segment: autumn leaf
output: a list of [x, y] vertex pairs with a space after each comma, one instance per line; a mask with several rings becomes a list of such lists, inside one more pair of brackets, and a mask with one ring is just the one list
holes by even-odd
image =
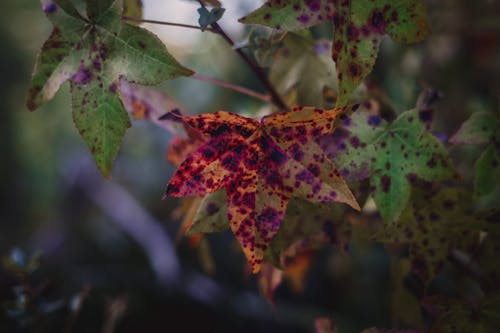
[[210, 138], [207, 142], [190, 155], [180, 166], [169, 183], [166, 192], [167, 196], [189, 196], [202, 195], [224, 188], [227, 195], [227, 211], [231, 229], [240, 243], [254, 273], [258, 272], [266, 249], [276, 234], [284, 217], [288, 201], [293, 197], [301, 197], [314, 202], [327, 202], [336, 201], [346, 203], [359, 210], [359, 206], [346, 184], [333, 165], [325, 156], [317, 142], [320, 137], [333, 131], [340, 121], [357, 108], [356, 106], [329, 110], [323, 110], [306, 107], [296, 107], [292, 111], [265, 117], [260, 121], [223, 111], [190, 117], [183, 116], [178, 113], [170, 113], [169, 118], [189, 125]]
[[130, 126], [130, 122], [119, 97], [120, 88], [119, 79], [150, 85], [180, 76], [191, 75], [191, 71], [181, 66], [168, 52], [163, 44], [156, 36], [144, 29], [121, 22], [122, 2], [117, 0], [107, 0], [103, 1], [89, 0], [85, 1], [87, 10], [86, 16], [82, 15], [69, 0], [42, 0], [42, 8], [55, 28], [39, 53], [28, 94], [27, 105], [30, 110], [34, 110], [52, 98], [66, 80], [70, 81], [74, 123], [91, 151], [98, 167], [105, 177], [109, 177], [112, 163], [117, 153], [126, 129]]
[[395, 222], [408, 203], [411, 191], [410, 180], [417, 177], [427, 181], [434, 181], [443, 180], [451, 177], [453, 173], [447, 151], [440, 141], [427, 130], [432, 113], [429, 111], [411, 110], [401, 114], [396, 120], [389, 124], [377, 115], [371, 115], [367, 113], [357, 112], [338, 130], [332, 136], [323, 138], [322, 144], [328, 155], [340, 169], [343, 176], [349, 181], [355, 181], [369, 178], [373, 191], [373, 196], [382, 217], [388, 222]]
[[478, 208], [482, 211], [486, 211], [492, 214], [499, 211], [500, 201], [500, 121], [497, 115], [491, 112], [476, 112], [465, 122], [464, 122], [459, 130], [449, 141], [456, 144], [483, 144], [487, 146], [475, 164], [474, 192], [478, 200]]
[[336, 64], [339, 86], [339, 95], [336, 106], [346, 105], [352, 92], [372, 70], [376, 60], [382, 37], [387, 34], [396, 42], [411, 43], [423, 40], [429, 33], [428, 21], [424, 0], [349, 0], [345, 1], [323, 0], [287, 0], [281, 1], [269, 0], [261, 7], [241, 19], [240, 22], [248, 24], [259, 24], [280, 30], [293, 31], [310, 27], [326, 21], [333, 23], [334, 32], [333, 36], [332, 57]]

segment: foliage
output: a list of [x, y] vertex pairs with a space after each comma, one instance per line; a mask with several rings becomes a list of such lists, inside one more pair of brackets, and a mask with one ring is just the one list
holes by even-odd
[[[166, 159], [177, 168], [167, 186], [164, 197], [183, 197], [176, 214], [183, 219], [181, 230], [204, 255], [207, 271], [216, 270], [207, 240], [200, 235], [231, 230], [257, 279], [263, 296], [273, 301], [283, 281], [288, 280], [295, 292], [302, 291], [308, 271], [319, 252], [328, 247], [340, 256], [354, 256], [361, 239], [385, 246], [393, 261], [391, 278], [397, 300], [392, 304], [394, 329], [369, 328], [362, 332], [443, 332], [493, 332], [498, 325], [500, 278], [496, 261], [500, 254], [498, 214], [500, 193], [500, 120], [494, 112], [475, 112], [448, 141], [434, 131], [434, 118], [442, 111], [429, 100], [418, 101], [413, 109], [397, 113], [389, 101], [376, 98], [363, 83], [374, 68], [384, 35], [401, 44], [424, 41], [431, 29], [424, 0], [270, 0], [238, 21], [270, 28], [264, 32], [258, 30], [242, 51], [218, 24], [225, 11], [220, 1], [199, 1], [199, 28], [221, 36], [247, 64], [268, 95], [214, 79], [203, 79], [272, 104], [262, 110], [248, 105], [244, 115], [226, 111], [191, 113], [162, 91], [144, 87], [183, 76], [199, 79], [204, 77], [182, 66], [155, 35], [139, 26], [142, 16], [142, 1], [109, 0], [42, 0], [42, 8], [54, 28], [39, 52], [28, 93], [27, 106], [32, 111], [51, 100], [64, 82], [69, 81], [74, 123], [89, 148], [102, 175], [108, 179], [126, 130], [130, 127], [129, 113], [136, 120], [146, 120], [168, 131], [169, 139]], [[472, 191], [466, 176], [455, 170], [452, 152], [459, 145], [480, 145], [482, 151], [476, 162]], [[6, 269], [24, 281], [39, 267], [37, 257], [27, 260], [17, 251], [3, 261]], [[435, 292], [432, 286], [447, 278], [469, 286], [464, 292], [456, 285], [452, 292]], [[333, 320], [322, 316], [315, 321], [316, 332], [342, 332]], [[406, 317], [396, 305], [402, 298], [417, 315]], [[14, 311], [23, 320], [32, 316], [20, 301]], [[319, 33], [321, 24], [334, 32], [332, 36]], [[28, 294], [23, 285], [18, 294], [20, 300]]]

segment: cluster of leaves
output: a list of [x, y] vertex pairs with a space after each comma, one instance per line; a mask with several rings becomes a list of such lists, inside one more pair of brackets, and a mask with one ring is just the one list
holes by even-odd
[[[465, 321], [461, 327], [480, 327], [483, 332], [492, 332], [499, 319], [492, 309], [498, 309], [499, 274], [493, 260], [499, 253], [497, 216], [500, 193], [498, 116], [490, 113], [475, 113], [449, 141], [454, 144], [485, 144], [486, 148], [477, 162], [473, 197], [469, 194], [453, 167], [445, 142], [432, 133], [433, 109], [428, 105], [418, 105], [415, 109], [399, 113], [395, 119], [386, 119], [369, 103], [348, 103], [362, 101], [354, 92], [373, 69], [383, 35], [387, 34], [396, 42], [412, 43], [424, 39], [430, 31], [423, 0], [269, 0], [260, 8], [239, 20], [243, 23], [263, 25], [274, 29], [271, 37], [252, 40], [256, 60], [269, 68], [269, 79], [294, 107], [289, 110], [272, 110], [259, 120], [224, 111], [191, 116], [168, 97], [157, 91], [134, 84], [153, 85], [165, 80], [193, 74], [174, 59], [159, 40], [148, 31], [122, 22], [122, 0], [85, 0], [86, 14], [70, 0], [42, 0], [43, 8], [55, 29], [40, 51], [28, 97], [28, 107], [33, 110], [51, 98], [65, 81], [70, 82], [74, 122], [91, 151], [101, 172], [107, 177], [125, 131], [130, 125], [127, 109], [135, 118], [150, 120], [177, 135], [170, 143], [167, 158], [178, 168], [167, 187], [165, 196], [192, 197], [185, 200], [183, 230], [192, 235], [230, 229], [240, 244], [254, 274], [259, 272], [262, 291], [270, 297], [281, 282], [282, 270], [299, 289], [313, 252], [326, 244], [333, 244], [338, 251], [347, 251], [352, 230], [368, 234], [371, 239], [403, 250], [396, 255], [409, 259], [410, 267], [398, 279], [413, 276], [427, 289], [446, 263], [454, 264], [467, 273], [481, 292], [461, 299], [430, 301], [437, 309], [424, 306], [428, 300], [405, 291], [420, 309], [434, 318], [434, 330], [448, 332], [457, 332], [449, 318], [459, 318]], [[201, 29], [218, 26], [216, 22], [224, 12], [219, 3], [209, 2], [214, 8], [208, 10], [202, 1], [199, 21]], [[330, 23], [333, 29], [333, 41], [314, 40], [306, 29], [321, 23]], [[336, 332], [333, 323], [317, 321], [318, 332]], [[361, 211], [359, 202], [365, 205], [376, 204], [375, 215], [365, 211], [356, 214], [349, 206]], [[141, 16], [139, 8], [127, 4], [124, 15]], [[460, 317], [460, 313], [469, 310], [483, 318], [477, 326], [475, 317]], [[392, 332], [369, 328], [366, 332]]]

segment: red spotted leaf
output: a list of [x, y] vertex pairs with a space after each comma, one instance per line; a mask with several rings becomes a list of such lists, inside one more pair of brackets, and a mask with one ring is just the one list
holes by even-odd
[[178, 113], [170, 113], [167, 118], [180, 121], [209, 137], [208, 141], [188, 156], [186, 160], [181, 164], [168, 185], [165, 195], [178, 197], [185, 196], [203, 195], [224, 188], [227, 195], [227, 214], [231, 229], [240, 243], [254, 273], [258, 272], [266, 249], [278, 231], [286, 211], [288, 201], [293, 197], [301, 197], [314, 202], [327, 202], [336, 201], [346, 203], [359, 210], [357, 202], [337, 170], [324, 154], [317, 141], [321, 136], [332, 132], [339, 122], [346, 118], [358, 106], [327, 110], [299, 107], [288, 112], [265, 117], [260, 121], [223, 111], [190, 117], [183, 116]]

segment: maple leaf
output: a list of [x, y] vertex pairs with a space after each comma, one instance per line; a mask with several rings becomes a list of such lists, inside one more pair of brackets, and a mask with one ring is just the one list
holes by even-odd
[[164, 45], [156, 36], [144, 29], [121, 22], [122, 2], [118, 0], [86, 0], [87, 15], [83, 17], [70, 0], [42, 0], [43, 10], [55, 28], [39, 53], [28, 94], [27, 105], [30, 110], [34, 110], [52, 98], [66, 80], [70, 81], [74, 123], [91, 151], [98, 167], [105, 177], [109, 177], [112, 163], [117, 153], [124, 134], [130, 123], [119, 97], [120, 86], [119, 78], [149, 85], [180, 76], [192, 75], [191, 71], [180, 65], [168, 52]]
[[354, 181], [370, 178], [374, 199], [383, 218], [389, 222], [395, 222], [408, 203], [411, 191], [410, 180], [417, 177], [427, 181], [443, 180], [449, 178], [454, 174], [448, 154], [442, 143], [427, 130], [432, 113], [428, 111], [421, 111], [416, 109], [404, 112], [390, 124], [378, 116], [362, 112], [357, 112], [338, 130], [331, 136], [323, 138], [322, 145], [339, 168], [348, 181]]
[[317, 142], [320, 137], [333, 131], [339, 122], [356, 109], [358, 105], [350, 107], [328, 110], [322, 110], [309, 107], [296, 107], [292, 111], [265, 117], [260, 121], [223, 111], [189, 117], [174, 113], [169, 114], [170, 119], [181, 121], [209, 137], [208, 141], [189, 156], [180, 166], [167, 186], [166, 196], [193, 196], [213, 192], [222, 188], [226, 189], [228, 217], [231, 229], [240, 243], [254, 273], [258, 272], [267, 247], [276, 234], [284, 217], [288, 201], [293, 197], [302, 197], [313, 202], [344, 202], [359, 210], [357, 202], [342, 178], [331, 162], [326, 158]]
[[306, 28], [327, 21], [332, 22], [334, 27], [332, 53], [332, 57], [336, 64], [339, 86], [339, 92], [337, 106], [346, 105], [352, 92], [372, 70], [375, 63], [382, 37], [387, 34], [397, 42], [411, 43], [423, 40], [429, 33], [428, 22], [424, 0], [348, 0], [344, 1], [330, 0], [287, 0], [281, 1], [269, 0], [261, 7], [239, 20], [243, 23], [264, 25], [280, 30], [292, 31]]
[[488, 211], [492, 214], [499, 211], [500, 207], [500, 118], [492, 112], [476, 112], [465, 122], [464, 122], [459, 130], [449, 141], [456, 144], [484, 144], [486, 147], [475, 164], [474, 192], [478, 199], [478, 208], [483, 211]]

